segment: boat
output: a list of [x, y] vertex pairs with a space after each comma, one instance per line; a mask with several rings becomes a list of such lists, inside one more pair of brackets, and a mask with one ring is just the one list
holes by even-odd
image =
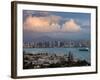
[[80, 48], [79, 51], [89, 51], [89, 48]]

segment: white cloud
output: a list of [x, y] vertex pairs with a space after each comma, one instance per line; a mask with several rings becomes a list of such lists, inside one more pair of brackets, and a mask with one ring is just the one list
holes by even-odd
[[[59, 23], [61, 19], [62, 20], [63, 19], [59, 16], [53, 15], [45, 16], [41, 17], [43, 16], [38, 16], [40, 17], [29, 15], [31, 16], [28, 16], [24, 22], [24, 29], [29, 30], [35, 32], [79, 32], [81, 29], [79, 25], [75, 22], [76, 21], [72, 19], [68, 20], [64, 23], [63, 22], [61, 26]], [[61, 27], [63, 28], [60, 28]]]
[[24, 22], [24, 29], [30, 30], [34, 32], [53, 32], [58, 30], [58, 27], [61, 25], [58, 24], [59, 22], [60, 17], [58, 16], [51, 15], [51, 16], [42, 17], [28, 16], [26, 20]]
[[63, 25], [62, 31], [63, 30], [65, 32], [79, 32], [81, 29], [79, 25], [72, 19], [70, 19], [70, 20], [65, 22]]

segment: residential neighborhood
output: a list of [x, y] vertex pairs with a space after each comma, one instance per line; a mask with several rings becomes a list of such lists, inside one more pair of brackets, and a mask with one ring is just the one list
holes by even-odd
[[44, 53], [30, 54], [32, 53], [28, 54], [30, 53], [26, 54], [24, 51], [24, 55], [23, 59], [24, 57], [23, 63], [24, 67], [23, 65], [23, 69], [30, 69], [45, 68], [49, 68], [62, 67], [66, 67], [81, 66], [88, 66], [91, 64], [89, 63], [85, 60], [74, 59], [74, 57], [73, 53], [69, 52], [68, 54], [61, 55], [53, 54], [55, 53], [52, 54]]

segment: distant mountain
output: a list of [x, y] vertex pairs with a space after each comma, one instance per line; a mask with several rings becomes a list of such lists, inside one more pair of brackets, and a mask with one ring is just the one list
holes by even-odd
[[54, 40], [54, 39], [47, 36], [42, 36], [44, 37], [34, 38], [33, 41], [50, 41]]
[[60, 40], [58, 41], [68, 40], [66, 39], [57, 38], [53, 38], [46, 36], [42, 36], [44, 37], [32, 38], [33, 37], [26, 39], [24, 39], [24, 43], [25, 42], [37, 41], [35, 42], [39, 41], [51, 41]]
[[[53, 38], [46, 36], [42, 36], [44, 37], [32, 38], [31, 39], [29, 38], [23, 41], [26, 42], [30, 42], [35, 41], [33, 42], [44, 41], [61, 41], [72, 40], [72, 39], [71, 39], [67, 38], [69, 39], [65, 38]], [[85, 40], [83, 39], [73, 39], [74, 40]]]

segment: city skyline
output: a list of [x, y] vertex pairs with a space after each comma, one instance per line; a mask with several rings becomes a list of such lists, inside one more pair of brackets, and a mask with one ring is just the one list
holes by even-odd
[[90, 46], [90, 41], [42, 41], [38, 42], [24, 42], [23, 47], [26, 48], [56, 48], [54, 47], [59, 48], [70, 48], [81, 47], [79, 48], [83, 47], [87, 47], [90, 48], [91, 44]]
[[90, 14], [88, 13], [83, 13], [67, 12], [59, 12], [45, 11], [41, 11], [27, 10], [23, 10], [23, 39], [24, 41], [43, 40], [60, 40], [58, 39], [65, 40], [90, 40], [90, 29], [91, 25], [90, 20], [91, 20], [90, 18]]

